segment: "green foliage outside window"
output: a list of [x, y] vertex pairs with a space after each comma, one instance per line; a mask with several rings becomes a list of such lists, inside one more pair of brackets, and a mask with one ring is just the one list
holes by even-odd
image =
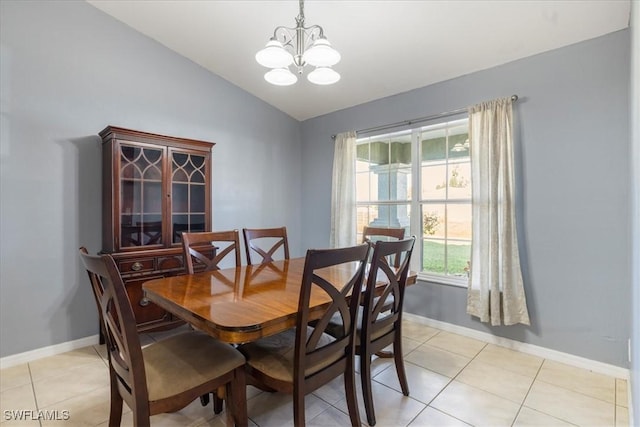
[[445, 268], [444, 257], [445, 246], [444, 243], [429, 241], [423, 241], [423, 270], [430, 273], [467, 276], [468, 262], [470, 256], [470, 244], [454, 245], [448, 245], [447, 252], [447, 262], [448, 272]]

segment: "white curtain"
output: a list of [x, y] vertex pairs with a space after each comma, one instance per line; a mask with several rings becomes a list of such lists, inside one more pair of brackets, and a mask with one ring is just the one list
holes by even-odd
[[356, 245], [356, 195], [355, 178], [356, 156], [356, 132], [339, 133], [335, 139], [335, 145], [332, 182], [331, 207], [331, 223], [330, 246], [335, 248]]
[[469, 131], [472, 178], [472, 245], [471, 266], [467, 305], [467, 312], [485, 322], [489, 322], [493, 325], [510, 325], [519, 323], [530, 325], [524, 290], [520, 264], [515, 220], [512, 121], [512, 102], [510, 98], [504, 98], [476, 105], [469, 108]]

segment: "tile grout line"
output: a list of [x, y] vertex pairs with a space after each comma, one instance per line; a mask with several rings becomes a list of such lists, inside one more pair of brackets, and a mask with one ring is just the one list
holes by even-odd
[[[35, 389], [35, 385], [33, 379], [30, 363], [27, 363], [27, 368], [29, 372], [30, 384], [31, 386], [34, 399], [34, 402], [36, 406], [36, 410], [40, 410], [39, 409], [38, 401]], [[42, 427], [42, 423], [40, 419], [38, 419], [38, 424]]]
[[[542, 383], [543, 383], [571, 392], [578, 394], [584, 397], [590, 398], [595, 400], [609, 404], [613, 404], [615, 408], [616, 404], [615, 405], [616, 398], [614, 394], [614, 403], [611, 402], [592, 395], [587, 394], [581, 391], [565, 387], [565, 386], [553, 383], [540, 379], [535, 378]], [[545, 362], [549, 359], [544, 359]], [[614, 392], [615, 394], [615, 389]]]
[[[431, 404], [460, 374], [486, 347], [489, 344], [485, 342], [483, 347], [478, 351], [474, 357], [470, 358], [469, 362], [466, 363], [464, 367], [461, 368], [455, 376], [450, 378], [450, 379], [430, 401], [425, 408], [431, 408], [440, 412], [455, 419], [468, 424], [466, 421], [462, 420], [455, 416], [431, 406]], [[425, 344], [431, 339], [440, 334], [441, 330], [422, 344]], [[426, 368], [422, 368], [432, 372], [436, 372]], [[444, 351], [449, 351], [444, 349], [440, 349]], [[449, 352], [455, 354], [457, 353]], [[411, 363], [410, 361], [406, 363]], [[412, 421], [416, 419], [414, 418]]]
[[[539, 381], [562, 389], [580, 394], [584, 396], [591, 397], [582, 393], [553, 384], [549, 383], [538, 378], [539, 375], [543, 367], [548, 360], [548, 359], [544, 358], [538, 370], [523, 402], [523, 407], [526, 400], [527, 395], [528, 396], [531, 389], [536, 381]], [[528, 408], [554, 418], [573, 425], [577, 425], [570, 421], [548, 413], [541, 410], [527, 407]], [[595, 400], [600, 400], [599, 398]], [[615, 411], [615, 406], [614, 409]]]
[[[417, 418], [428, 408], [431, 408], [437, 410], [436, 408], [430, 407], [430, 403], [449, 385], [451, 381], [450, 381], [427, 403], [423, 402], [416, 399], [410, 396], [404, 396], [424, 405], [426, 406], [420, 411], [405, 425], [408, 426]], [[405, 354], [403, 354], [403, 362], [408, 363], [421, 368], [437, 374], [437, 373], [428, 369], [415, 364], [408, 361], [404, 361], [405, 356], [416, 350], [419, 347], [425, 344], [430, 340], [441, 333], [441, 330], [437, 330], [438, 332], [423, 341], [412, 339], [421, 343], [419, 345]], [[398, 391], [387, 385], [376, 380], [375, 378], [392, 367], [391, 365], [381, 371], [374, 376], [372, 376], [371, 381], [375, 381], [376, 383], [389, 389], [395, 392], [399, 392]], [[402, 336], [405, 338], [413, 339], [411, 338]], [[448, 416], [452, 415], [446, 414]], [[456, 419], [458, 418], [452, 417]]]
[[529, 386], [527, 391], [524, 396], [519, 408], [513, 421], [511, 425], [513, 426], [518, 418], [526, 400], [529, 395], [532, 388], [539, 374], [546, 359], [543, 359], [542, 362], [538, 368], [534, 377]]
[[[543, 365], [549, 360], [546, 358], [542, 358], [543, 362], [538, 369], [534, 378], [524, 399], [520, 404], [520, 407], [516, 415], [514, 422], [517, 417], [521, 411], [522, 407], [532, 388], [534, 383], [537, 381], [557, 387], [580, 395], [600, 401], [611, 405], [611, 402], [593, 396], [582, 392], [577, 390], [571, 389], [563, 386], [548, 382], [538, 378], [539, 374], [542, 369]], [[613, 406], [614, 414], [614, 423], [617, 418], [616, 406], [617, 398], [617, 386], [614, 389], [614, 402]], [[539, 410], [535, 410], [537, 411], [568, 423], [573, 424], [567, 420], [554, 416]], [[616, 385], [617, 377], [613, 377], [610, 375], [600, 374], [614, 379], [614, 386]], [[492, 343], [478, 339], [478, 341], [485, 342], [485, 347], [482, 349], [486, 348], [487, 345]], [[469, 365], [467, 364], [453, 379], [457, 378], [460, 373]], [[432, 337], [424, 343], [426, 344], [429, 340], [434, 337]], [[479, 353], [471, 360], [475, 359]], [[524, 353], [517, 350], [513, 350], [522, 353]], [[439, 333], [433, 336], [439, 335], [439, 334]], [[495, 395], [494, 393], [488, 392], [490, 393]], [[502, 397], [497, 395], [495, 396]]]

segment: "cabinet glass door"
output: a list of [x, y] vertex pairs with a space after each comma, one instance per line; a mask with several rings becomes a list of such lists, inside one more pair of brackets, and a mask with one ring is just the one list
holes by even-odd
[[162, 167], [163, 149], [134, 146], [120, 145], [120, 222], [121, 232], [120, 247], [128, 247], [158, 245], [163, 245], [162, 232]]
[[171, 151], [171, 201], [172, 229], [171, 234], [173, 243], [181, 243], [181, 232], [196, 232], [205, 231], [206, 227], [206, 156], [187, 152]]

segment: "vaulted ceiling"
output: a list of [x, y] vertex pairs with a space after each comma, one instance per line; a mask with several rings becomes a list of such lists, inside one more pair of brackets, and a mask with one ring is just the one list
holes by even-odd
[[89, 0], [90, 4], [297, 119], [303, 120], [376, 99], [400, 93], [620, 30], [629, 26], [630, 0], [582, 0], [554, 1], [549, 0], [387, 1], [307, 0], [303, 6], [307, 25], [320, 24], [331, 44], [342, 54], [342, 60], [333, 68], [341, 74], [341, 80], [332, 86], [317, 86], [301, 77], [295, 85], [284, 87], [273, 86], [264, 80], [265, 69], [254, 60], [255, 53], [264, 47], [277, 25], [293, 27], [300, 8], [297, 0], [275, 1], [245, 1]]

